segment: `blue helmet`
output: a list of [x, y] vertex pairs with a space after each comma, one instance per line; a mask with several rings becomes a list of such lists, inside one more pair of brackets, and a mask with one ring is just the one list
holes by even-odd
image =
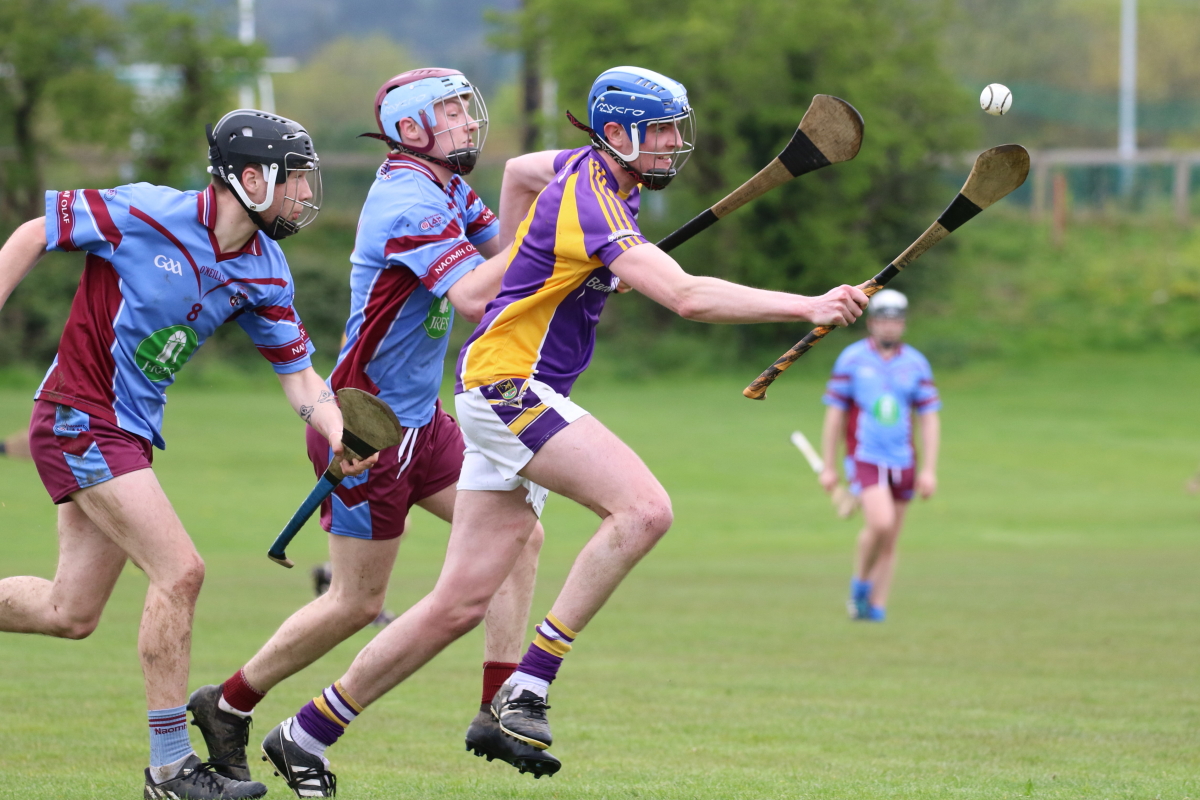
[[[487, 134], [488, 118], [485, 104], [479, 92], [458, 69], [424, 68], [401, 73], [388, 80], [378, 90], [375, 102], [375, 113], [381, 134], [363, 134], [385, 140], [393, 147], [442, 166], [457, 174], [468, 174], [474, 168]], [[474, 102], [465, 122], [453, 127], [476, 124], [472, 145], [445, 153], [437, 142], [434, 129], [436, 125], [435, 105], [458, 98], [466, 98]], [[425, 131], [429, 140], [427, 146], [421, 147], [403, 143], [397, 126], [404, 118], [411, 118]]]
[[[618, 160], [625, 169], [649, 189], [663, 189], [675, 176], [693, 151], [695, 138], [695, 114], [688, 101], [686, 88], [679, 82], [653, 71], [637, 67], [623, 66], [604, 71], [594, 82], [588, 96], [588, 120], [594, 143]], [[648, 128], [654, 124], [673, 123], [679, 132], [678, 144], [667, 151], [643, 150]], [[621, 154], [607, 140], [603, 129], [608, 122], [615, 122], [624, 129], [632, 145], [630, 152]], [[643, 153], [650, 153], [672, 158], [670, 168], [636, 172], [630, 166]]]

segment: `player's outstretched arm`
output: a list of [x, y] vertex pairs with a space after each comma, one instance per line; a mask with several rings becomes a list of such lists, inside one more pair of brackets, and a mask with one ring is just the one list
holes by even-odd
[[335, 396], [312, 368], [308, 367], [301, 371], [278, 375], [283, 390], [296, 413], [329, 441], [336, 459], [341, 462], [342, 472], [347, 476], [358, 475], [374, 465], [378, 458], [378, 453], [364, 460], [348, 460], [343, 457], [342, 436], [343, 427], [342, 416]]
[[499, 210], [500, 218], [499, 242], [506, 248], [514, 239], [517, 228], [528, 212], [537, 196], [555, 176], [553, 162], [561, 151], [554, 150], [532, 153], [510, 159], [506, 163], [501, 189]]
[[45, 234], [45, 217], [40, 217], [23, 224], [14, 231], [0, 250], [0, 308], [2, 308], [14, 289], [31, 270], [45, 252], [47, 242]]
[[749, 287], [710, 277], [689, 275], [676, 261], [656, 246], [648, 243], [633, 247], [615, 259], [610, 266], [611, 271], [625, 283], [686, 319], [712, 323], [809, 322], [819, 325], [842, 326], [852, 324], [862, 313], [869, 299], [861, 290], [845, 284], [816, 298]]

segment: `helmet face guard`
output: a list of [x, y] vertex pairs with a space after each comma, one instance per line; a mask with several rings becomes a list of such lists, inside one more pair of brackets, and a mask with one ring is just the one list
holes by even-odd
[[[384, 140], [393, 148], [443, 167], [455, 174], [466, 175], [474, 169], [486, 139], [489, 121], [486, 105], [480, 92], [458, 70], [438, 69], [420, 69], [397, 75], [381, 87], [376, 97], [376, 117], [381, 133], [363, 135]], [[427, 142], [420, 146], [402, 141], [399, 125], [403, 119], [410, 119], [424, 131]], [[467, 145], [447, 151], [438, 140], [439, 135], [451, 134], [465, 127], [469, 134]], [[456, 106], [460, 114], [460, 121], [450, 123], [449, 114]], [[439, 128], [439, 110], [445, 126]]]
[[[646, 189], [657, 190], [665, 188], [674, 178], [693, 152], [696, 132], [695, 114], [688, 102], [686, 88], [678, 81], [644, 68], [625, 66], [607, 70], [596, 79], [589, 93], [588, 117], [590, 126], [583, 126], [568, 113], [568, 117], [575, 126], [589, 132], [596, 148], [606, 152]], [[609, 122], [620, 124], [631, 144], [628, 152], [620, 152], [608, 140], [605, 129]], [[668, 167], [639, 171], [633, 166], [642, 154], [671, 160]], [[657, 132], [664, 126], [672, 126], [675, 143], [668, 149], [659, 149]]]
[[[241, 109], [225, 115], [217, 125], [208, 127], [210, 167], [208, 171], [227, 185], [254, 223], [271, 239], [280, 240], [297, 232], [314, 221], [319, 213], [323, 194], [318, 157], [307, 132], [294, 121], [255, 110]], [[253, 165], [260, 169], [267, 187], [263, 201], [256, 203], [250, 198], [241, 182], [241, 176], [245, 168]], [[283, 185], [283, 199], [279, 212], [269, 222], [261, 215], [274, 204], [279, 185]], [[307, 183], [312, 196], [302, 200], [296, 191], [302, 183]]]

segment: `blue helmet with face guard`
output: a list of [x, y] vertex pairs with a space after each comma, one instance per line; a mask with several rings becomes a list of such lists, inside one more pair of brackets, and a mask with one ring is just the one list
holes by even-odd
[[[647, 189], [662, 189], [673, 179], [693, 151], [695, 136], [695, 115], [688, 101], [686, 88], [679, 82], [653, 71], [639, 67], [624, 66], [605, 70], [594, 82], [588, 96], [588, 112], [589, 126], [595, 145], [609, 153]], [[645, 150], [647, 132], [652, 126], [673, 124], [678, 132], [675, 146], [663, 151]], [[608, 142], [604, 129], [609, 122], [615, 122], [623, 128], [631, 143], [629, 152], [621, 153]], [[644, 152], [672, 159], [670, 168], [657, 168], [642, 172], [635, 171], [631, 166]]]

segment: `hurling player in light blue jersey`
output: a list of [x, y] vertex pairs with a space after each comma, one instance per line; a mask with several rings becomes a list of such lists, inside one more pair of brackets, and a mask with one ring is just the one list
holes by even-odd
[[[350, 387], [373, 394], [391, 406], [404, 430], [401, 443], [380, 452], [375, 466], [359, 476], [346, 478], [323, 504], [320, 522], [328, 534], [332, 580], [328, 591], [292, 615], [249, 661], [221, 684], [198, 688], [189, 705], [213, 759], [237, 779], [250, 778], [245, 748], [252, 712], [269, 691], [375, 620], [381, 609], [409, 511], [415, 504], [449, 522], [453, 511], [465, 445], [456, 423], [440, 406], [438, 392], [455, 312], [477, 322], [498, 289], [504, 266], [498, 220], [466, 182], [484, 143], [488, 115], [478, 90], [458, 70], [425, 68], [399, 74], [382, 84], [373, 102], [381, 139], [391, 147], [363, 204], [351, 256], [351, 307], [343, 346], [328, 384], [335, 391]], [[263, 750], [294, 791], [307, 797], [333, 793], [333, 780], [321, 751], [336, 738], [359, 706], [345, 687], [333, 686], [266, 737]], [[537, 530], [499, 597], [477, 609], [486, 613], [484, 705], [515, 666], [526, 628], [542, 532]], [[480, 755], [503, 760], [537, 776], [558, 770], [558, 759], [502, 734], [489, 714], [480, 713], [467, 736], [468, 747]], [[332, 453], [321, 436], [309, 436], [308, 454], [318, 475], [324, 472]]]
[[[936, 470], [940, 440], [940, 400], [929, 363], [923, 355], [901, 341], [905, 328], [907, 300], [899, 291], [884, 289], [873, 296], [868, 307], [868, 337], [847, 347], [837, 359], [823, 400], [827, 407], [822, 442], [825, 467], [819, 480], [830, 493], [838, 483], [835, 461], [838, 438], [846, 437], [845, 469], [852, 491], [860, 495], [866, 523], [858, 539], [848, 610], [852, 619], [883, 622], [896, 563], [896, 547], [909, 501], [917, 494], [927, 499], [937, 490]], [[912, 419], [914, 412], [919, 423], [923, 464], [918, 472], [913, 443]]]
[[[84, 251], [86, 264], [55, 359], [36, 394], [30, 429], [31, 448], [39, 473], [58, 510], [59, 560], [54, 580], [18, 576], [0, 580], [0, 630], [82, 639], [92, 632], [127, 560], [132, 560], [150, 579], [138, 642], [149, 710], [150, 766], [145, 771], [145, 798], [259, 798], [267, 791], [262, 783], [230, 779], [196, 756], [189, 742], [185, 715], [193, 610], [204, 576], [204, 565], [151, 469], [152, 447], [166, 448], [161, 432], [165, 393], [178, 371], [221, 323], [236, 321], [273, 367], [294, 410], [341, 454], [342, 419], [334, 398], [310, 364], [312, 346], [293, 306], [293, 279], [277, 242], [312, 221], [319, 209], [318, 158], [307, 132], [294, 121], [252, 110], [227, 113], [209, 133], [211, 184], [204, 192], [187, 192], [141, 183], [109, 189], [47, 192], [46, 216], [21, 225], [0, 251], [0, 306], [46, 250]], [[348, 474], [359, 474], [374, 461], [342, 463]]]

